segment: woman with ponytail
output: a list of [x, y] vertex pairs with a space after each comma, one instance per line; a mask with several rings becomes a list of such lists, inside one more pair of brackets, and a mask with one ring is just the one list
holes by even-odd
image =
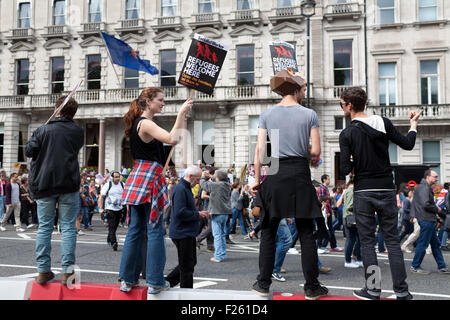
[[123, 118], [126, 126], [125, 131], [126, 136], [130, 138], [131, 153], [135, 162], [134, 167], [127, 180], [122, 197], [122, 205], [129, 205], [130, 223], [123, 249], [119, 275], [121, 283], [120, 291], [130, 292], [132, 287], [137, 285], [143, 262], [142, 255], [142, 246], [144, 235], [147, 229], [146, 281], [149, 287], [148, 293], [155, 294], [170, 287], [164, 278], [163, 273], [166, 260], [163, 222], [162, 215], [168, 204], [168, 189], [164, 179], [163, 167], [165, 159], [163, 143], [174, 145], [178, 143], [180, 136], [180, 130], [186, 128], [186, 115], [192, 108], [192, 99], [187, 99], [179, 111], [174, 127], [168, 132], [157, 125], [153, 120], [155, 114], [161, 113], [164, 106], [164, 95], [162, 89], [150, 87], [143, 90], [137, 99], [131, 102], [129, 110]]

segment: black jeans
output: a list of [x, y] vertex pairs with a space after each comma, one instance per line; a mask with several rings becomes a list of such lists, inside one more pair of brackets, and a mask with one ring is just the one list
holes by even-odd
[[108, 233], [107, 242], [113, 245], [117, 243], [116, 234], [117, 229], [121, 218], [122, 212], [123, 211], [118, 211], [106, 210], [106, 215], [108, 223]]
[[354, 209], [358, 233], [360, 238], [361, 248], [361, 253], [363, 262], [366, 281], [366, 287], [374, 294], [380, 295], [381, 289], [381, 283], [375, 283], [374, 280], [373, 272], [366, 272], [369, 267], [378, 266], [377, 258], [375, 250], [376, 237], [375, 236], [376, 224], [375, 211], [377, 214], [380, 225], [388, 251], [389, 263], [391, 271], [394, 292], [399, 296], [405, 295], [408, 291], [408, 286], [406, 282], [406, 273], [403, 254], [400, 248], [400, 242], [397, 228], [398, 218], [398, 211], [396, 203], [396, 195], [394, 191], [365, 191], [354, 193]]
[[[318, 264], [317, 245], [314, 233], [314, 219], [297, 219], [296, 217], [295, 221], [299, 236], [301, 247], [301, 261], [303, 274], [306, 282], [305, 283], [304, 289], [315, 289], [320, 285], [318, 279], [319, 273]], [[261, 236], [259, 259], [259, 274], [257, 278], [259, 286], [262, 288], [268, 289], [272, 283], [271, 276], [274, 266], [276, 247], [276, 237], [279, 224], [281, 219], [275, 217], [270, 219], [268, 226], [263, 225]]]
[[178, 256], [178, 260], [179, 264], [166, 276], [166, 280], [169, 282], [171, 287], [173, 287], [180, 284], [180, 288], [193, 288], [193, 280], [194, 268], [197, 262], [196, 251], [196, 238], [186, 238], [184, 239], [172, 239], [177, 249]]
[[210, 216], [207, 220], [208, 220], [207, 228], [205, 229], [201, 228], [203, 229], [197, 237], [197, 241], [200, 242], [204, 240], [206, 237], [207, 241], [207, 248], [212, 249], [214, 249], [214, 238], [212, 232], [212, 228], [211, 223], [212, 220]]
[[321, 247], [326, 248], [328, 244], [328, 240], [330, 243], [330, 247], [334, 249], [335, 248], [337, 247], [337, 244], [335, 236], [335, 230], [334, 230], [332, 225], [333, 225], [332, 215], [331, 214], [328, 218], [327, 216], [327, 221], [326, 221], [328, 228], [329, 239], [319, 237], [318, 243], [319, 247]]

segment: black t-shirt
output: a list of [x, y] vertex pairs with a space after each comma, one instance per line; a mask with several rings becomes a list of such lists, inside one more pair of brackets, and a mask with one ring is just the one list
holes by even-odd
[[138, 135], [137, 127], [140, 121], [147, 118], [143, 117], [139, 117], [135, 122], [133, 126], [130, 141], [131, 152], [134, 159], [137, 160], [142, 160], [155, 161], [164, 166], [165, 157], [164, 148], [162, 142], [155, 139], [146, 144]]

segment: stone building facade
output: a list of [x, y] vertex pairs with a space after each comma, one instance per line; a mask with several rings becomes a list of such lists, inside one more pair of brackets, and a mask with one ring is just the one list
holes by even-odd
[[[228, 45], [229, 51], [212, 97], [196, 92], [194, 109], [188, 120], [187, 163], [205, 161], [203, 154], [213, 149], [215, 167], [228, 168], [234, 165], [237, 170], [253, 161], [259, 114], [281, 99], [268, 88], [273, 73], [268, 42], [279, 40], [295, 44], [300, 71], [306, 74], [306, 19], [301, 15], [300, 0], [66, 0], [11, 0], [0, 2], [0, 27], [0, 121], [3, 137], [1, 165], [9, 172], [15, 162], [25, 162], [23, 146], [34, 130], [46, 121], [51, 114], [54, 101], [63, 92], [69, 92], [82, 78], [85, 82], [75, 97], [80, 105], [75, 121], [86, 130], [86, 142], [80, 154], [80, 164], [118, 170], [121, 165], [132, 166], [122, 120], [131, 102], [146, 86], [163, 86], [167, 104], [156, 120], [163, 128], [170, 129], [174, 122], [177, 111], [189, 94], [187, 89], [176, 84], [194, 32], [201, 34]], [[338, 169], [339, 151], [338, 136], [347, 123], [339, 106], [340, 92], [351, 85], [367, 88], [369, 96], [369, 112], [388, 116], [403, 130], [407, 130], [409, 110], [423, 106], [426, 112], [419, 131], [419, 138], [414, 150], [408, 153], [391, 146], [391, 158], [395, 164], [430, 164], [438, 166], [442, 181], [450, 178], [450, 165], [445, 145], [450, 139], [448, 131], [450, 123], [449, 89], [445, 82], [450, 70], [449, 57], [450, 27], [448, 23], [450, 7], [444, 7], [444, 1], [398, 0], [385, 1], [373, 0], [318, 0], [311, 22], [311, 106], [319, 115], [323, 165], [311, 170], [315, 179], [326, 173], [331, 175], [333, 185], [343, 181]], [[122, 39], [131, 45], [143, 59], [148, 59], [162, 72], [157, 76], [133, 72], [111, 64], [99, 30]], [[174, 161], [176, 167], [181, 168], [181, 145], [176, 147]]]

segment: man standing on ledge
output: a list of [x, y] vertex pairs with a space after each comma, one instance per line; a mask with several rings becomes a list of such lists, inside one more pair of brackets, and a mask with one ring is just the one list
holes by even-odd
[[398, 217], [396, 202], [396, 196], [388, 150], [389, 140], [406, 150], [413, 150], [416, 139], [418, 120], [422, 113], [411, 112], [410, 117], [411, 128], [406, 136], [400, 134], [389, 119], [375, 115], [370, 116], [364, 112], [367, 101], [367, 94], [362, 88], [349, 88], [341, 94], [341, 106], [345, 116], [351, 116], [351, 125], [341, 132], [339, 139], [341, 153], [340, 158], [340, 169], [342, 174], [347, 175], [354, 171], [355, 176], [354, 185], [354, 210], [357, 228], [360, 239], [362, 256], [366, 281], [364, 288], [353, 291], [356, 297], [366, 300], [379, 300], [381, 293], [381, 276], [375, 249], [375, 232], [376, 226], [375, 211], [378, 215], [380, 224], [388, 250], [389, 262], [392, 276], [393, 288], [398, 300], [409, 300], [413, 298], [408, 289], [405, 266], [397, 229]]
[[[75, 223], [79, 209], [79, 191], [81, 179], [78, 158], [78, 153], [84, 143], [84, 131], [74, 123], [73, 118], [78, 108], [78, 104], [72, 97], [54, 120], [36, 129], [26, 146], [26, 156], [32, 158], [29, 177], [29, 186], [31, 194], [36, 201], [39, 224], [36, 240], [36, 251], [38, 270], [37, 284], [44, 284], [52, 280], [55, 276], [51, 270], [51, 242], [56, 208], [58, 204], [58, 218], [62, 235], [61, 251], [62, 277], [61, 284], [66, 285], [68, 279], [72, 273], [68, 269], [75, 264], [76, 230]], [[62, 96], [56, 100], [55, 110], [62, 104], [67, 96]]]

